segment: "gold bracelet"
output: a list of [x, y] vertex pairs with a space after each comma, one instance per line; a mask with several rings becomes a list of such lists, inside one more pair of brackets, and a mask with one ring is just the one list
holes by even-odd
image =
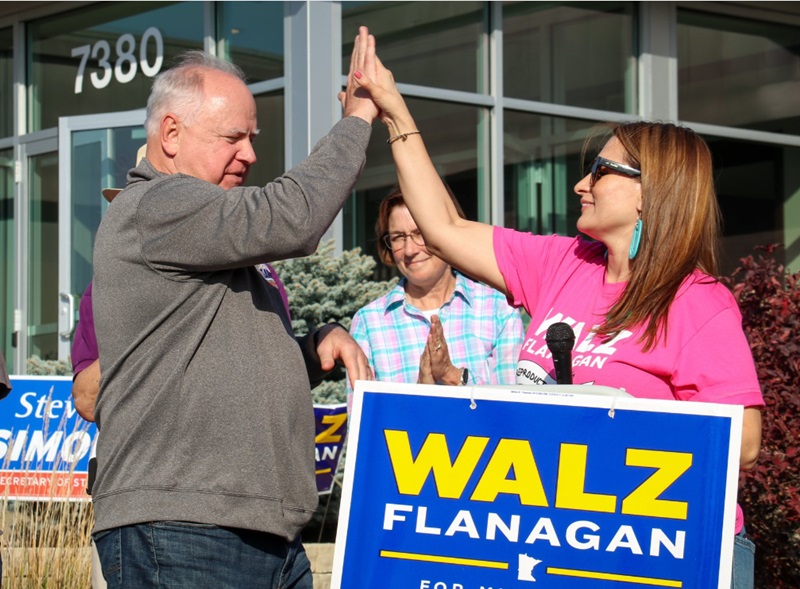
[[417, 130], [399, 134], [388, 138], [386, 143], [390, 145], [397, 140], [400, 139], [406, 140], [407, 136], [415, 134], [421, 134], [421, 131]]

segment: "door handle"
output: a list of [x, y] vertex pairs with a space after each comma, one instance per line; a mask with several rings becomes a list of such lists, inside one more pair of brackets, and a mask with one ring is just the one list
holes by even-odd
[[62, 338], [67, 338], [71, 337], [75, 325], [74, 314], [74, 302], [75, 298], [73, 294], [61, 292], [59, 295], [60, 304], [59, 313], [62, 315], [66, 315], [66, 322], [62, 323], [58, 322], [62, 325], [66, 325], [66, 329], [58, 333]]

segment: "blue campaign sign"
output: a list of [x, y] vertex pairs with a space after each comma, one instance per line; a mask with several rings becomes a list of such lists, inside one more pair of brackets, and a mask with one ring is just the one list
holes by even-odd
[[373, 587], [413, 589], [606, 588], [622, 583], [639, 586], [729, 588], [743, 408], [721, 405], [581, 394], [586, 388], [549, 386], [536, 389], [443, 387], [360, 382], [356, 387], [331, 588]]
[[71, 377], [11, 376], [12, 390], [6, 398], [0, 402], [0, 493], [12, 499], [65, 499], [88, 498], [85, 492], [90, 450], [97, 434], [96, 426], [85, 421], [76, 412], [71, 395]]
[[316, 480], [318, 494], [327, 494], [331, 493], [342, 451], [347, 430], [347, 404], [325, 405], [314, 405], [316, 429], [315, 438], [316, 470]]

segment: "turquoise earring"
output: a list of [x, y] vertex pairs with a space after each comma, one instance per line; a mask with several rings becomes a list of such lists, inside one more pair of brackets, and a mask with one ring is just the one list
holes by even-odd
[[629, 249], [629, 259], [632, 260], [637, 256], [639, 249], [641, 239], [642, 229], [642, 221], [640, 217], [636, 223], [633, 234], [631, 242]]

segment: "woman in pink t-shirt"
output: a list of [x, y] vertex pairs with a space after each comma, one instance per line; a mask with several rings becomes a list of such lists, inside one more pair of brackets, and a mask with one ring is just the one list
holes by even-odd
[[[635, 396], [738, 404], [745, 407], [740, 464], [745, 469], [753, 467], [760, 451], [762, 396], [750, 350], [742, 330], [739, 309], [730, 292], [717, 280], [720, 215], [713, 183], [711, 154], [705, 142], [691, 130], [670, 124], [640, 122], [610, 126], [611, 135], [583, 179], [574, 187], [582, 209], [576, 228], [591, 239], [532, 235], [459, 218], [427, 153], [421, 135], [387, 69], [375, 58], [353, 75], [381, 109], [381, 119], [387, 126], [399, 183], [408, 208], [423, 235], [429, 251], [465, 273], [498, 289], [530, 314], [531, 320], [518, 365], [518, 380], [526, 382], [553, 382], [553, 359], [541, 352], [548, 324], [567, 322], [576, 333], [572, 370], [575, 383], [592, 383], [623, 388]], [[738, 516], [733, 583], [735, 587], [753, 587], [753, 546], [743, 533], [742, 518]], [[361, 36], [357, 41], [368, 55], [374, 54], [374, 38]]]

